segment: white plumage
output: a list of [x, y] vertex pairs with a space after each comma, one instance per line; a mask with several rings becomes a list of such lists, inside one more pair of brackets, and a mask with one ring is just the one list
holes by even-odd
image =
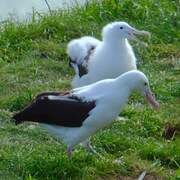
[[[115, 78], [123, 73], [128, 71], [137, 69], [136, 64], [136, 58], [135, 56], [132, 48], [128, 41], [128, 39], [138, 41], [138, 40], [135, 36], [136, 34], [143, 35], [149, 35], [149, 33], [144, 31], [140, 31], [132, 27], [125, 22], [114, 22], [107, 25], [103, 28], [102, 35], [102, 42], [99, 42], [97, 46], [92, 54], [89, 59], [88, 66], [88, 70], [87, 74], [80, 77], [77, 72], [71, 84], [73, 88], [79, 87], [90, 84], [97, 81], [108, 78]], [[74, 54], [78, 54], [78, 57], [82, 56], [80, 54], [84, 52], [82, 51], [78, 51], [78, 49], [74, 49]]]

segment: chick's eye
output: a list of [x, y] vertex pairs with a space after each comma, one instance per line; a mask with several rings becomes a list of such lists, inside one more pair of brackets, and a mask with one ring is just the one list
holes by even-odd
[[147, 83], [145, 81], [144, 85], [147, 86]]
[[123, 29], [122, 25], [120, 28], [121, 29]]

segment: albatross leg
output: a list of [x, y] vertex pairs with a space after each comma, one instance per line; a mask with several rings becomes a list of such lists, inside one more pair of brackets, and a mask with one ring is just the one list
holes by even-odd
[[67, 155], [69, 160], [71, 160], [72, 156], [73, 147], [72, 146], [68, 146], [67, 151]]
[[89, 139], [85, 141], [82, 143], [82, 144], [85, 149], [89, 152], [96, 154], [97, 153], [93, 148], [90, 143]]

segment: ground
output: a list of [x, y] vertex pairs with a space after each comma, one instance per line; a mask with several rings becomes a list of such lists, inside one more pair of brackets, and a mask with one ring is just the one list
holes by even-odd
[[[76, 6], [67, 10], [60, 10], [55, 12], [51, 15], [42, 15], [35, 11], [31, 21], [27, 23], [19, 23], [11, 21], [1, 22], [0, 47], [0, 163], [0, 179], [4, 180], [11, 179], [27, 179], [25, 180], [43, 179], [137, 179], [143, 171], [147, 172], [145, 179], [180, 179], [180, 87], [180, 46], [179, 42], [180, 34], [180, 11], [179, 1], [157, 0], [143, 0], [134, 2], [127, 0], [121, 2], [114, 0], [105, 0], [98, 3], [96, 2], [87, 3], [84, 7]], [[112, 126], [97, 133], [92, 139], [92, 144], [98, 153], [97, 155], [87, 153], [82, 147], [78, 146], [75, 151], [71, 161], [68, 160], [66, 154], [66, 146], [47, 134], [45, 130], [38, 124], [32, 123], [27, 123], [17, 126], [10, 120], [13, 113], [21, 109], [29, 103], [37, 93], [44, 91], [53, 90], [61, 91], [70, 89], [70, 83], [73, 76], [73, 72], [68, 66], [68, 59], [66, 53], [66, 47], [67, 43], [70, 39], [79, 37], [85, 35], [92, 35], [101, 39], [101, 30], [104, 25], [115, 20], [121, 20], [126, 21], [136, 28], [146, 30], [151, 32], [151, 39], [143, 39], [150, 45], [146, 48], [135, 43], [131, 42], [137, 57], [138, 68], [148, 76], [152, 90], [155, 94], [157, 99], [160, 103], [161, 107], [159, 111], [152, 110], [140, 96], [135, 94], [131, 97], [128, 104], [121, 114], [121, 118], [115, 120]]]

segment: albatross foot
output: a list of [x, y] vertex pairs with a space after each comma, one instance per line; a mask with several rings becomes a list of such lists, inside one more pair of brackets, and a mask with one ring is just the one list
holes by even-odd
[[68, 146], [67, 151], [67, 155], [69, 160], [73, 159], [72, 158], [72, 153], [73, 149], [72, 146]]
[[89, 141], [84, 144], [84, 148], [89, 152], [95, 154], [97, 154], [96, 150], [92, 147]]

